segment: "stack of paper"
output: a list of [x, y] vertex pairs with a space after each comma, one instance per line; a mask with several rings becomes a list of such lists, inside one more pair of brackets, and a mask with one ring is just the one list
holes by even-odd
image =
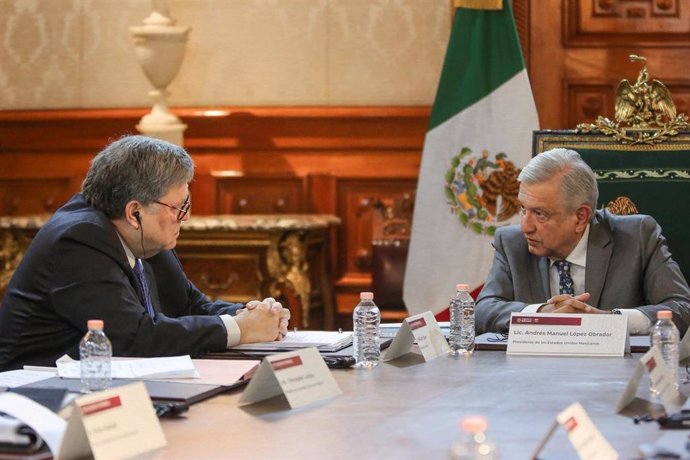
[[[154, 358], [113, 358], [111, 365], [111, 374], [112, 378], [127, 379], [156, 379], [185, 378], [198, 378], [199, 375], [189, 355], [181, 356]], [[56, 362], [59, 376], [63, 378], [80, 378], [80, 363], [65, 355]]]
[[289, 331], [283, 341], [279, 341], [263, 342], [239, 345], [231, 348], [231, 350], [244, 351], [262, 351], [285, 350], [291, 350], [310, 347], [316, 347], [319, 351], [334, 352], [351, 345], [353, 332], [325, 331]]

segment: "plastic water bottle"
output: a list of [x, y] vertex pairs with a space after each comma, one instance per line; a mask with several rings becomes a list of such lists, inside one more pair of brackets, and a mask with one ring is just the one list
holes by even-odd
[[80, 354], [80, 365], [82, 393], [89, 393], [93, 391], [101, 391], [109, 388], [111, 383], [111, 367], [112, 347], [110, 342], [103, 331], [104, 324], [102, 320], [89, 320], [87, 324], [88, 331], [81, 341], [79, 346]]
[[[671, 372], [676, 388], [678, 388], [679, 347], [679, 332], [672, 321], [672, 312], [667, 310], [657, 312], [657, 321], [654, 326], [651, 335], [651, 342], [652, 346], [657, 346], [660, 350], [665, 363]], [[650, 387], [652, 393], [657, 394], [656, 388]]]
[[355, 359], [355, 367], [361, 368], [377, 366], [379, 362], [381, 353], [380, 348], [379, 330], [380, 322], [380, 310], [373, 301], [373, 293], [369, 292], [360, 292], [360, 301], [353, 311], [353, 356]]
[[462, 418], [460, 422], [460, 428], [461, 432], [459, 437], [451, 446], [449, 456], [449, 460], [495, 460], [499, 458], [499, 453], [496, 447], [486, 437], [487, 421], [485, 417], [481, 416], [468, 416]]
[[469, 286], [466, 284], [456, 284], [456, 294], [450, 302], [450, 333], [449, 338], [450, 350], [449, 354], [452, 356], [465, 355], [471, 355], [475, 347], [475, 303], [469, 292]]

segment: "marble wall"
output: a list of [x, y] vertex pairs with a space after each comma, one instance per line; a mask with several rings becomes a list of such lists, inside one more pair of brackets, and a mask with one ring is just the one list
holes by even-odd
[[[178, 24], [192, 27], [185, 60], [176, 79], [170, 86], [172, 106], [399, 105], [430, 105], [433, 101], [450, 28], [451, 0], [168, 0], [169, 9]], [[147, 94], [150, 87], [137, 62], [128, 29], [131, 25], [140, 25], [153, 9], [151, 0], [0, 0], [0, 110], [65, 108], [144, 107], [150, 104]]]

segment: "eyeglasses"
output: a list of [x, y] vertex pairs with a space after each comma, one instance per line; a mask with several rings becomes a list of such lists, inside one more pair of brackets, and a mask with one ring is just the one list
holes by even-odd
[[153, 201], [156, 203], [165, 206], [174, 210], [178, 211], [177, 217], [177, 221], [180, 222], [182, 221], [191, 209], [191, 202], [190, 195], [188, 195], [184, 202], [181, 208], [176, 207], [159, 201]]

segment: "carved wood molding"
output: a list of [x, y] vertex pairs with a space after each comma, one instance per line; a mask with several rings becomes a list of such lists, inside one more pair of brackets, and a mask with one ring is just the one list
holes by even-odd
[[[284, 150], [383, 149], [421, 149], [430, 113], [430, 107], [387, 107], [249, 107], [185, 108], [173, 110], [188, 126], [185, 135], [185, 145], [191, 152], [218, 151]], [[39, 153], [44, 152], [95, 153], [111, 140], [128, 133], [136, 133], [135, 126], [147, 110], [141, 109], [86, 109], [71, 110], [0, 111], [0, 153], [25, 152]]]
[[690, 10], [684, 0], [566, 0], [564, 47], [588, 46], [595, 47], [626, 46], [633, 45], [638, 48], [663, 46], [672, 47], [687, 47], [690, 39]]

